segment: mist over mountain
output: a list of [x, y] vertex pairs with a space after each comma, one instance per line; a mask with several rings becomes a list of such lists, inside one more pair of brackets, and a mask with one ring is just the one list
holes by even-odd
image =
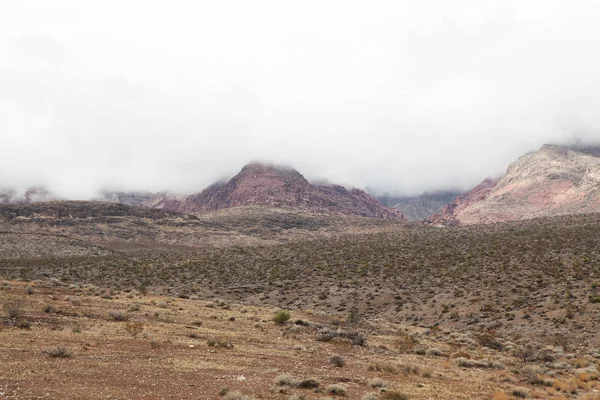
[[436, 192], [426, 192], [418, 196], [397, 197], [386, 195], [377, 196], [377, 198], [384, 206], [403, 211], [405, 218], [410, 221], [415, 221], [424, 219], [429, 216], [438, 212], [445, 206], [464, 193], [456, 191], [440, 191]]
[[92, 4], [72, 0], [34, 1], [8, 3], [0, 16], [0, 139], [0, 186], [22, 193], [31, 186], [42, 185], [61, 198], [90, 199], [102, 190], [194, 193], [225, 177], [231, 177], [252, 159], [294, 166], [310, 181], [321, 179], [399, 196], [415, 196], [427, 191], [472, 189], [484, 176], [500, 176], [511, 161], [545, 143], [597, 142], [600, 135], [600, 82], [597, 78], [600, 62], [600, 3], [591, 1], [565, 2], [519, 1], [487, 2], [429, 2], [383, 1], [372, 4], [334, 0], [329, 2], [180, 2], [165, 7], [163, 2], [132, 0], [125, 4], [110, 2]]

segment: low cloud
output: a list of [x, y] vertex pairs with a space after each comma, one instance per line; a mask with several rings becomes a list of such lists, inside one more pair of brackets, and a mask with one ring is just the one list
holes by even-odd
[[57, 0], [51, 5], [43, 1], [11, 2], [0, 17], [0, 185], [20, 189], [39, 184], [69, 198], [90, 198], [100, 189], [197, 191], [220, 179], [232, 176], [247, 162], [261, 160], [293, 166], [311, 180], [324, 180], [387, 192], [406, 195], [441, 189], [469, 189], [488, 176], [499, 176], [514, 159], [547, 143], [600, 143], [600, 54], [600, 3], [592, 1], [477, 2], [473, 1], [379, 2], [372, 4], [351, 1], [307, 2], [206, 2], [110, 1], [97, 3]]

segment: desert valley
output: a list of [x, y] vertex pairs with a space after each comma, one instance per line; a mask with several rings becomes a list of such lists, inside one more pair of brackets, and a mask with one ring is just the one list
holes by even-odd
[[596, 147], [547, 145], [512, 162], [503, 176], [487, 178], [468, 193], [440, 192], [405, 198], [381, 197], [381, 201], [363, 190], [333, 184], [311, 183], [293, 168], [260, 163], [247, 164], [235, 177], [192, 194], [105, 191], [88, 201], [74, 201], [37, 186], [21, 194], [7, 187], [0, 198], [0, 399], [314, 399], [335, 398], [368, 399], [600, 399], [600, 151]]

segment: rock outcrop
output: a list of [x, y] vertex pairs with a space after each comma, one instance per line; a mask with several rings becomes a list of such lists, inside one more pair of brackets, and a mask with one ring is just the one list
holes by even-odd
[[519, 220], [540, 217], [583, 213], [600, 212], [600, 148], [592, 147], [570, 147], [554, 145], [544, 145], [540, 150], [523, 156], [509, 166], [504, 176], [497, 180], [487, 179], [471, 191], [460, 197], [442, 209], [440, 213], [428, 217], [425, 222], [432, 225], [465, 225]]

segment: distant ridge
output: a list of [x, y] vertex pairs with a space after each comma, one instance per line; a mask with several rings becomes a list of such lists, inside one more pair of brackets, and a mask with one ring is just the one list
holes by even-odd
[[382, 195], [377, 197], [384, 206], [403, 211], [405, 218], [410, 221], [415, 221], [422, 220], [431, 215], [440, 211], [446, 205], [452, 201], [457, 197], [463, 194], [463, 192], [451, 191], [438, 191], [434, 192], [427, 192], [417, 196], [396, 196]]
[[504, 176], [496, 180], [487, 179], [475, 188], [446, 206], [439, 213], [432, 215], [425, 220], [427, 224], [441, 226], [464, 225], [520, 220], [537, 217], [600, 212], [600, 147], [565, 146], [546, 144], [537, 151], [525, 155], [509, 166]]
[[310, 184], [299, 172], [292, 168], [259, 163], [251, 163], [243, 167], [241, 171], [227, 182], [215, 183], [199, 193], [181, 197], [161, 195], [143, 203], [148, 206], [167, 210], [188, 213], [203, 212], [227, 208], [254, 205], [281, 208], [296, 208], [312, 212], [342, 215], [349, 215], [389, 219], [404, 219], [402, 212], [385, 207], [375, 198], [362, 190], [353, 188], [349, 190], [340, 185]]

